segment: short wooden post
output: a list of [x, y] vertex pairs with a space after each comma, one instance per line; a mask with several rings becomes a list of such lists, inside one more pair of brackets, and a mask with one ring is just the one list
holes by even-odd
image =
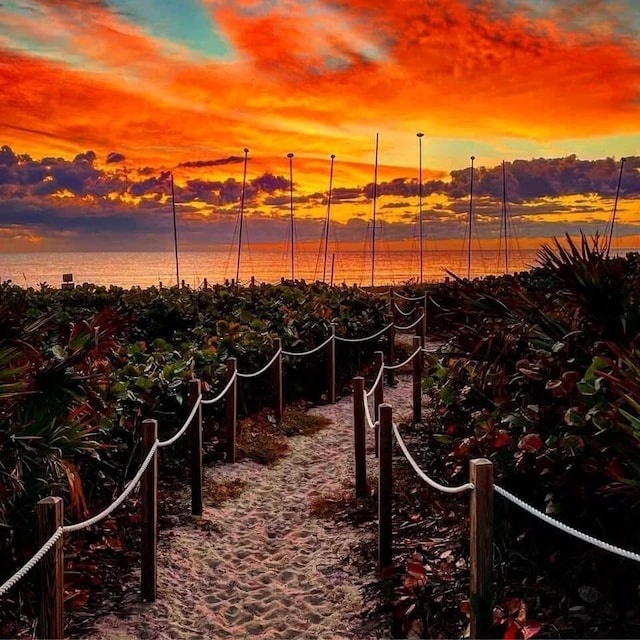
[[162, 281], [159, 281], [159, 289], [161, 290], [163, 289], [163, 285]]
[[252, 275], [251, 278], [251, 283], [250, 285], [252, 288], [255, 287], [255, 276]]
[[492, 598], [493, 533], [493, 466], [490, 460], [482, 458], [470, 461], [470, 482], [474, 484], [470, 502], [470, 599], [471, 605], [470, 638], [491, 638], [492, 614], [493, 603]]
[[[282, 353], [275, 359], [273, 370], [273, 401], [275, 416], [278, 423], [282, 420], [283, 412], [283, 377], [282, 354]], [[281, 338], [277, 337], [273, 341], [275, 352], [281, 351], [282, 345]]]
[[[378, 457], [379, 453], [379, 421], [380, 417], [379, 408], [384, 401], [384, 373], [374, 392], [374, 419], [376, 422], [374, 433], [374, 449], [375, 457]], [[377, 378], [380, 368], [384, 366], [384, 355], [382, 351], [376, 351], [374, 354], [374, 362], [375, 374]]]
[[[237, 415], [237, 376], [227, 392], [226, 403], [226, 454], [227, 462], [236, 463]], [[237, 358], [231, 357], [226, 360], [227, 368], [227, 384], [236, 372], [237, 368]]]
[[389, 315], [394, 323], [396, 318], [395, 301], [395, 295], [394, 288], [390, 286], [389, 293]]
[[[190, 440], [191, 450], [191, 491], [192, 515], [199, 516], [203, 514], [203, 499], [202, 495], [203, 479], [202, 452], [202, 405], [200, 404], [195, 414], [190, 427], [191, 436]], [[199, 379], [189, 380], [189, 405], [191, 411], [200, 397], [201, 383]]]
[[[392, 324], [388, 331], [388, 337], [389, 341], [388, 350], [388, 358], [387, 358], [389, 365], [395, 365], [395, 338], [396, 332], [395, 325]], [[394, 369], [388, 369], [387, 374], [387, 382], [390, 386], [394, 385], [395, 381]]]
[[206, 290], [208, 289], [208, 279], [206, 278], [204, 278], [203, 283], [203, 289]]
[[421, 343], [423, 342], [425, 318], [426, 318], [424, 305], [417, 308], [417, 318], [420, 318], [422, 315], [422, 319], [416, 324], [415, 329], [415, 335], [421, 338]]
[[423, 355], [420, 336], [413, 336], [413, 348], [414, 352], [418, 349], [420, 349], [414, 357], [413, 364], [413, 420], [414, 424], [418, 423], [422, 421], [422, 382], [423, 360]]
[[181, 288], [184, 289], [185, 287], [185, 281], [183, 278], [181, 281]]
[[331, 324], [331, 334], [332, 338], [328, 344], [328, 380], [329, 378], [328, 387], [328, 401], [331, 405], [336, 403], [336, 345], [335, 334], [336, 330], [335, 325]]
[[[62, 535], [40, 562], [40, 601], [37, 632], [39, 638], [47, 638], [60, 639], [64, 638], [64, 572], [63, 539]], [[44, 544], [63, 523], [64, 513], [63, 500], [59, 497], [46, 497], [38, 502], [36, 506], [36, 514], [39, 545]]]
[[[142, 519], [141, 544], [141, 591], [142, 599], [148, 601], [155, 601], [157, 593], [157, 535], [158, 527], [157, 504], [157, 451], [141, 478], [141, 497]], [[148, 419], [143, 421], [142, 448], [143, 460], [147, 456], [157, 439], [158, 424], [156, 420]]]
[[380, 406], [380, 441], [379, 464], [378, 509], [378, 570], [381, 571], [392, 563], [392, 496], [393, 492], [392, 481], [392, 408], [390, 404], [385, 403]]
[[364, 378], [360, 376], [353, 378], [353, 403], [354, 437], [355, 477], [355, 492], [356, 498], [365, 498], [367, 493], [366, 480], [366, 442], [365, 438], [366, 422], [364, 402], [368, 401], [364, 396]]

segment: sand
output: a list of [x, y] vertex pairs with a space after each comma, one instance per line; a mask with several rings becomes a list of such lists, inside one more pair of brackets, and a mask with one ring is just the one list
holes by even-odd
[[[329, 417], [334, 423], [312, 436], [290, 438], [291, 452], [269, 468], [250, 462], [216, 465], [205, 470], [205, 481], [241, 479], [247, 482], [241, 496], [219, 508], [206, 507], [202, 518], [216, 526], [181, 527], [160, 533], [157, 602], [137, 604], [131, 616], [125, 618], [111, 614], [97, 622], [95, 638], [237, 638], [254, 637], [267, 639], [304, 638], [346, 638], [362, 640], [381, 636], [365, 629], [358, 615], [362, 609], [363, 587], [376, 579], [375, 574], [361, 576], [350, 560], [350, 550], [362, 540], [363, 533], [356, 528], [310, 517], [309, 506], [314, 497], [339, 488], [345, 480], [353, 481], [352, 397], [346, 397], [336, 404], [315, 408], [310, 411]], [[400, 374], [396, 388], [385, 387], [385, 399], [394, 405], [394, 417], [406, 415], [411, 402], [410, 376]], [[374, 458], [368, 457], [368, 469], [375, 472]]]

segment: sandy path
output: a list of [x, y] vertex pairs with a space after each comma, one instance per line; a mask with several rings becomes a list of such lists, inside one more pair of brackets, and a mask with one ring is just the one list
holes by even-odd
[[[270, 468], [249, 462], [209, 467], [205, 473], [205, 481], [241, 479], [247, 482], [241, 496], [220, 508], [206, 507], [203, 518], [217, 527], [185, 527], [163, 532], [160, 537], [158, 597], [155, 603], [137, 605], [133, 615], [125, 619], [112, 614], [98, 622], [96, 637], [109, 638], [355, 638], [375, 637], [358, 630], [357, 614], [362, 610], [361, 587], [376, 576], [360, 576], [349, 560], [349, 550], [360, 541], [358, 530], [329, 521], [320, 521], [309, 516], [309, 504], [314, 497], [339, 487], [343, 481], [353, 479], [352, 399], [348, 396], [332, 406], [322, 406], [311, 411], [333, 419], [333, 424], [311, 437], [301, 436], [290, 439], [291, 452]], [[401, 375], [395, 388], [385, 388], [385, 397], [401, 415], [411, 401], [410, 377]], [[372, 458], [368, 458], [369, 469], [375, 469]]]

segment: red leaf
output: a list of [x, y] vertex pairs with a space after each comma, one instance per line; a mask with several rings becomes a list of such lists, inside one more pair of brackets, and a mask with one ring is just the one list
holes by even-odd
[[425, 567], [421, 564], [416, 562], [409, 562], [407, 565], [407, 572], [412, 576], [416, 578], [421, 579], [425, 577], [427, 572]]
[[513, 621], [509, 621], [507, 628], [503, 636], [503, 640], [517, 640], [520, 636], [520, 629], [518, 625]]
[[505, 430], [500, 430], [497, 435], [494, 441], [493, 445], [495, 449], [499, 449], [507, 445], [511, 441], [511, 437]]
[[523, 626], [522, 633], [524, 640], [528, 640], [536, 635], [540, 632], [542, 628], [542, 624], [537, 621], [531, 621]]
[[541, 437], [537, 434], [527, 434], [521, 438], [518, 444], [518, 448], [526, 452], [530, 452], [534, 453], [538, 451], [543, 447], [544, 443]]
[[90, 596], [88, 591], [78, 591], [71, 596], [65, 599], [65, 605], [73, 609], [77, 609], [82, 607], [86, 605], [89, 600]]
[[471, 614], [471, 607], [470, 600], [464, 600], [460, 602], [460, 610], [465, 616], [469, 618]]

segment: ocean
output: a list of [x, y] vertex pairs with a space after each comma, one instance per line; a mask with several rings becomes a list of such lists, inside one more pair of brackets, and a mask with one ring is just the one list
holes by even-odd
[[[0, 255], [0, 281], [10, 280], [21, 286], [38, 287], [42, 282], [54, 287], [60, 287], [63, 274], [72, 274], [74, 284], [118, 285], [123, 287], [160, 285], [173, 286], [177, 282], [174, 252], [113, 252], [17, 253]], [[187, 251], [179, 253], [179, 278], [192, 287], [200, 287], [206, 278], [209, 284], [224, 282], [236, 277], [237, 257], [235, 248], [221, 247], [210, 251]], [[248, 282], [253, 275], [257, 282], [277, 282], [282, 277], [291, 278], [291, 255], [283, 248], [256, 245], [243, 252], [240, 271], [240, 282]], [[374, 285], [397, 285], [420, 279], [419, 258], [416, 250], [379, 247], [375, 255]], [[372, 285], [370, 250], [344, 249], [328, 255], [325, 281], [331, 282], [331, 263], [334, 255], [333, 284]], [[464, 278], [467, 274], [467, 252], [441, 249], [423, 252], [423, 280], [432, 282], [444, 280], [449, 270]], [[310, 281], [323, 279], [323, 257], [316, 247], [303, 246], [294, 253], [294, 278]], [[504, 255], [496, 250], [473, 251], [471, 269], [471, 277], [504, 273]], [[509, 272], [527, 270], [536, 264], [537, 250], [512, 250], [509, 259]]]

